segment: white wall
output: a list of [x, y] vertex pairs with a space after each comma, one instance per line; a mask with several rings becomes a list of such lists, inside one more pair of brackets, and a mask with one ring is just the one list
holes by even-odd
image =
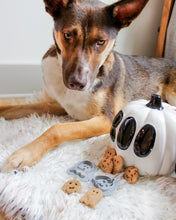
[[121, 30], [117, 39], [117, 44], [116, 49], [120, 52], [125, 54], [134, 55], [138, 55], [155, 56], [156, 49], [157, 45], [158, 36], [159, 32], [158, 32], [161, 20], [164, 1], [165, 0], [149, 0], [148, 4], [146, 6], [139, 16], [136, 19], [128, 28], [125, 28]]
[[[43, 55], [53, 42], [52, 34], [53, 26], [52, 18], [45, 12], [43, 0], [0, 0], [0, 25], [1, 29], [0, 34], [0, 94], [4, 94], [9, 92], [8, 87], [12, 86], [10, 93], [26, 93], [31, 92], [35, 88], [32, 86], [26, 89], [25, 83], [25, 74], [29, 74], [29, 71], [25, 71], [25, 64], [27, 68], [30, 65], [39, 66]], [[156, 46], [158, 34], [158, 28], [160, 24], [163, 4], [164, 0], [150, 0], [148, 4], [138, 18], [134, 21], [130, 27], [120, 31], [118, 38], [116, 48], [119, 52], [126, 54], [135, 54], [153, 56], [155, 55]], [[28, 84], [34, 85], [41, 87], [42, 83], [41, 70], [38, 77], [39, 81], [34, 83], [35, 77], [28, 77]], [[13, 65], [22, 65], [22, 67], [19, 71], [21, 76], [18, 76], [18, 72], [13, 72]], [[24, 74], [24, 79], [22, 84], [20, 85], [15, 84], [15, 81]], [[11, 72], [11, 77], [6, 79], [6, 84], [3, 80], [7, 70]], [[8, 79], [10, 80], [14, 80], [14, 85], [8, 85]], [[115, 2], [115, 0], [102, 0], [106, 3], [110, 3]], [[21, 88], [21, 90], [16, 90], [17, 86]]]
[[51, 17], [45, 12], [43, 0], [0, 0], [0, 25], [1, 29], [0, 34], [0, 64], [24, 64], [28, 63], [35, 64], [40, 64], [42, 56], [48, 48], [53, 42], [52, 37], [52, 29], [53, 29]]

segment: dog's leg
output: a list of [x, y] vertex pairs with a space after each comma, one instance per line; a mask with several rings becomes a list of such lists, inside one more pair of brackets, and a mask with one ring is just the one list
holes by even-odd
[[44, 154], [45, 154], [50, 150], [55, 148], [60, 144], [65, 141], [88, 138], [95, 136], [97, 136], [108, 133], [109, 132], [111, 123], [110, 123], [109, 119], [106, 118], [106, 116], [98, 116], [91, 119], [84, 121], [76, 122], [61, 124], [57, 124], [48, 129], [48, 130], [35, 140], [14, 153], [8, 158], [4, 165], [3, 170], [4, 171], [9, 171], [13, 169], [18, 169], [22, 170], [24, 166], [31, 166], [38, 162]]
[[64, 109], [60, 106], [60, 104], [55, 102], [49, 103], [50, 102], [41, 101], [41, 102], [29, 104], [18, 105], [14, 105], [0, 106], [0, 117], [4, 117], [6, 119], [15, 119], [23, 117], [28, 116], [33, 113], [38, 113], [36, 114], [40, 115], [43, 113], [57, 114], [58, 115], [65, 114], [65, 113]]

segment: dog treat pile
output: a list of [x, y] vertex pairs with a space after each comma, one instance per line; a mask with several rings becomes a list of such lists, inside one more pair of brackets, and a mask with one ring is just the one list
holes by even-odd
[[[105, 191], [107, 191], [106, 195], [110, 195], [114, 189], [116, 189], [116, 184], [111, 184], [114, 188], [113, 190], [109, 187], [108, 183], [111, 179], [110, 177], [104, 176], [97, 176], [92, 179], [92, 183], [94, 183], [94, 188], [89, 189], [87, 193], [78, 201], [82, 203], [91, 208], [95, 208], [95, 207], [103, 197], [103, 193], [105, 196]], [[116, 152], [114, 148], [109, 147], [105, 152], [103, 157], [99, 162], [98, 166], [103, 172], [112, 174], [116, 174], [121, 172], [123, 168], [123, 160], [122, 156], [116, 154]], [[80, 179], [83, 180], [89, 180], [86, 176], [87, 174], [89, 177], [89, 172], [85, 172], [85, 170], [92, 171], [92, 172], [97, 170], [95, 169], [94, 168], [93, 163], [89, 161], [83, 161], [78, 163], [74, 166], [67, 171], [69, 171], [68, 173], [73, 175], [82, 174], [77, 176], [80, 177], [84, 177]], [[81, 193], [82, 189], [82, 186], [80, 182], [75, 178], [73, 179], [68, 181], [63, 185], [62, 190], [69, 195], [73, 193]], [[136, 182], [138, 178], [138, 172], [139, 172], [138, 168], [132, 166], [128, 166], [124, 171], [124, 175], [123, 176], [128, 183], [132, 184], [136, 183]], [[101, 186], [103, 187], [99, 187], [99, 183]], [[106, 190], [104, 188], [105, 186]]]
[[[123, 160], [122, 156], [118, 155], [116, 155], [116, 152], [114, 148], [109, 147], [106, 151], [105, 150], [104, 156], [100, 161], [98, 165], [98, 166], [103, 172], [108, 173], [116, 174], [121, 172], [123, 168]], [[137, 183], [136, 182], [138, 178], [138, 172], [139, 172], [138, 168], [136, 168], [132, 166], [128, 167], [127, 167], [124, 172], [124, 177], [127, 182], [131, 184]]]
[[108, 173], [116, 174], [121, 172], [123, 167], [123, 159], [120, 155], [116, 155], [116, 152], [114, 148], [110, 148], [110, 147], [105, 151], [104, 156], [100, 161], [98, 165], [98, 166], [103, 172]]

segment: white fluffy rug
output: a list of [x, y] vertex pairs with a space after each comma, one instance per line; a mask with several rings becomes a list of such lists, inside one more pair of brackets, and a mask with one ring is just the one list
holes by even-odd
[[[106, 148], [110, 146], [110, 140], [109, 135], [104, 135], [99, 137], [95, 137], [87, 140], [74, 141], [63, 143], [61, 146], [45, 155], [37, 165], [31, 168], [26, 168], [25, 172], [0, 173], [0, 207], [11, 220], [15, 216], [17, 217], [13, 219], [42, 220], [75, 220], [101, 220], [114, 219], [119, 220], [123, 219], [157, 220], [161, 219], [166, 220], [176, 219], [176, 178], [172, 177], [157, 177], [153, 178], [145, 177], [140, 177], [137, 183], [133, 185], [128, 184], [123, 178], [123, 173], [114, 177], [118, 179], [118, 189], [114, 194], [108, 197], [104, 197], [97, 205], [94, 210], [80, 203], [79, 199], [93, 186], [89, 183], [81, 181], [83, 189], [81, 194], [75, 194], [67, 195], [61, 189], [64, 183], [73, 178], [65, 171], [78, 162], [84, 160], [89, 160], [93, 162], [97, 165], [99, 161], [102, 157]], [[28, 143], [41, 134], [53, 124], [73, 121], [68, 117], [59, 117], [47, 115], [40, 117], [36, 115], [32, 115], [31, 117], [8, 121], [0, 117], [0, 167], [2, 167], [5, 160], [16, 150]], [[102, 173], [99, 169], [95, 175]]]

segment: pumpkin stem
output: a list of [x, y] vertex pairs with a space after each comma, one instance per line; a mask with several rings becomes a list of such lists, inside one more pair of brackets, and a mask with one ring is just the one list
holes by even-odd
[[152, 94], [151, 99], [152, 100], [148, 101], [150, 102], [145, 105], [150, 108], [159, 110], [163, 110], [163, 108], [161, 100], [161, 96], [156, 94]]

